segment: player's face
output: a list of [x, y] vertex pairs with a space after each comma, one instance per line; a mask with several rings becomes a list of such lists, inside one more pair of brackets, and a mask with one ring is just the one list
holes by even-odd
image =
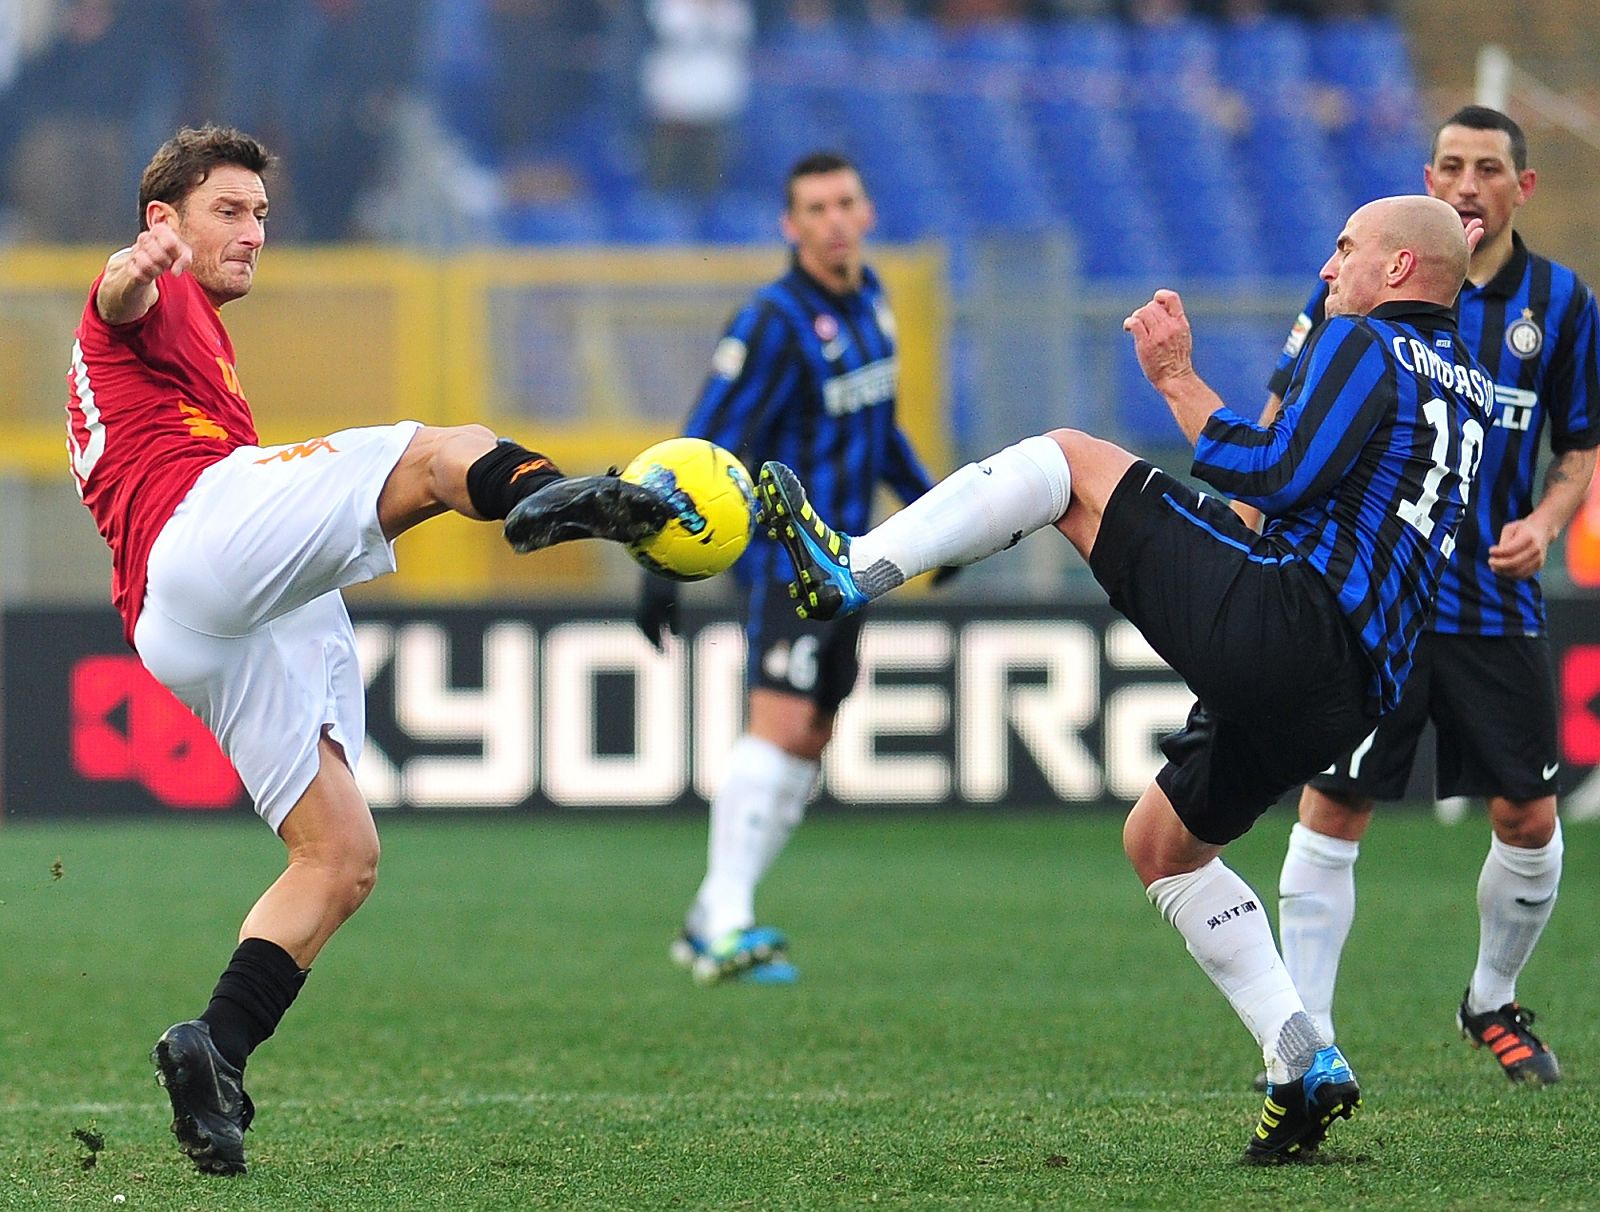
[[874, 213], [859, 176], [851, 169], [801, 176], [792, 183], [792, 203], [782, 218], [783, 236], [796, 247], [798, 258], [808, 271], [832, 279], [854, 279], [861, 269], [864, 239], [873, 225]]
[[187, 197], [177, 213], [177, 232], [194, 252], [190, 271], [215, 305], [245, 296], [250, 290], [259, 253], [264, 243], [268, 203], [263, 183], [257, 174], [237, 165], [219, 165]]
[[1450, 204], [1466, 220], [1477, 216], [1484, 224], [1483, 244], [1492, 244], [1512, 222], [1514, 211], [1526, 201], [1533, 189], [1535, 174], [1530, 168], [1518, 173], [1512, 156], [1510, 135], [1500, 130], [1480, 130], [1450, 124], [1439, 132], [1435, 157], [1423, 170], [1428, 193]]
[[1322, 269], [1320, 277], [1330, 285], [1325, 310], [1327, 315], [1365, 315], [1377, 305], [1386, 282], [1386, 262], [1376, 228], [1366, 207], [1352, 215], [1338, 238], [1334, 252]]

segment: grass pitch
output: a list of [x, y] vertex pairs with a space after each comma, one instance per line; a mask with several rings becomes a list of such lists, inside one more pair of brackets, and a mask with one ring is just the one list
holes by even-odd
[[[762, 891], [762, 915], [792, 933], [799, 986], [697, 988], [665, 955], [703, 863], [701, 818], [387, 820], [382, 878], [372, 900], [328, 947], [283, 1027], [251, 1060], [248, 1085], [258, 1106], [247, 1179], [201, 1178], [176, 1151], [145, 1054], [163, 1027], [201, 1010], [245, 909], [279, 870], [279, 845], [255, 822], [176, 821], [12, 826], [0, 832], [0, 1208], [106, 1207], [121, 1193], [124, 1209], [717, 1208], [1416, 1208], [1592, 1207], [1600, 1204], [1600, 1017], [1595, 942], [1600, 825], [1570, 826], [1562, 901], [1520, 990], [1561, 1059], [1567, 1080], [1548, 1091], [1516, 1090], [1456, 1035], [1451, 1016], [1476, 954], [1475, 882], [1487, 841], [1483, 821], [1442, 828], [1420, 813], [1379, 817], [1358, 868], [1359, 910], [1341, 987], [1340, 1039], [1364, 1083], [1364, 1112], [1336, 1126], [1319, 1164], [1261, 1170], [1236, 1164], [1260, 1102], [1247, 1085], [1261, 1058], [1241, 1026], [1144, 899], [1119, 852], [1120, 816], [1065, 811], [1029, 816], [823, 817], [807, 823]], [[1290, 813], [1278, 810], [1229, 855], [1270, 905]]]

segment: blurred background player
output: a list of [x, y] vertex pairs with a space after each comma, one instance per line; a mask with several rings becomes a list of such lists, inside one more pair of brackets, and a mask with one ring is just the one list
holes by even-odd
[[[874, 223], [874, 209], [854, 164], [839, 155], [814, 152], [789, 171], [780, 229], [793, 251], [790, 271], [758, 291], [733, 320], [712, 354], [712, 371], [683, 429], [686, 435], [705, 438], [735, 452], [752, 468], [776, 458], [802, 470], [819, 505], [849, 526], [866, 529], [880, 481], [909, 503], [932, 485], [895, 418], [898, 375], [894, 320], [881, 282], [864, 260], [863, 244]], [[756, 924], [755, 889], [802, 820], [840, 704], [857, 680], [861, 616], [829, 622], [799, 620], [787, 593], [788, 564], [760, 531], [734, 570], [741, 590], [747, 645], [747, 721], [711, 806], [707, 869], [672, 955], [706, 981], [735, 976], [778, 984], [796, 979], [782, 932]], [[657, 648], [677, 626], [678, 594], [674, 583], [646, 575], [637, 616], [639, 627]]]
[[[1563, 863], [1556, 795], [1559, 766], [1556, 689], [1539, 578], [1551, 545], [1585, 499], [1600, 442], [1600, 393], [1594, 296], [1570, 269], [1530, 252], [1514, 230], [1514, 214], [1536, 185], [1521, 128], [1497, 110], [1469, 105], [1438, 128], [1424, 176], [1427, 192], [1485, 225], [1458, 303], [1462, 339], [1495, 378], [1495, 408], [1474, 493], [1400, 704], [1361, 744], [1303, 790], [1280, 880], [1280, 932], [1285, 961], [1323, 1035], [1333, 1039], [1332, 1005], [1339, 962], [1355, 911], [1353, 867], [1376, 801], [1403, 800], [1423, 728], [1431, 719], [1437, 737], [1436, 788], [1439, 797], [1487, 796], [1492, 837], [1476, 890], [1481, 930], [1476, 965], [1458, 1011], [1460, 1028], [1476, 1045], [1488, 1045], [1512, 1082], [1547, 1083], [1560, 1078], [1556, 1057], [1532, 1030], [1533, 1014], [1517, 1004], [1516, 983], [1553, 909]], [[1298, 320], [1273, 378], [1266, 417], [1275, 415], [1307, 332], [1324, 318], [1326, 287], [1319, 287]], [[1537, 504], [1532, 486], [1547, 421], [1552, 455]]]
[[1257, 895], [1219, 856], [1277, 800], [1397, 705], [1416, 640], [1466, 507], [1492, 396], [1490, 379], [1463, 347], [1450, 309], [1481, 231], [1435, 199], [1380, 198], [1351, 214], [1321, 275], [1329, 286], [1329, 314], [1297, 365], [1281, 412], [1265, 427], [1231, 412], [1193, 368], [1191, 330], [1177, 294], [1162, 290], [1125, 320], [1141, 368], [1195, 448], [1194, 473], [1221, 491], [1252, 502], [1272, 519], [1259, 536], [1224, 505], [1107, 441], [1067, 428], [1029, 439], [958, 471], [916, 502], [858, 539], [834, 531], [818, 514], [793, 471], [776, 462], [762, 467], [758, 490], [766, 522], [781, 536], [804, 613], [848, 614], [933, 566], [974, 563], [1053, 523], [1085, 559], [1111, 600], [1197, 695], [1185, 728], [1162, 741], [1166, 762], [1128, 814], [1123, 845], [1143, 888], [1260, 1045], [1269, 1075], [1265, 1105], [1244, 1156], [1254, 1162], [1297, 1160], [1317, 1150], [1331, 1121], [1359, 1107], [1359, 1086], [1345, 1059], [1312, 1022], [1280, 957]]
[[660, 499], [613, 476], [566, 478], [545, 458], [474, 425], [435, 429], [413, 421], [342, 431], [285, 446], [261, 448], [219, 308], [249, 293], [266, 233], [268, 200], [263, 178], [275, 160], [257, 140], [232, 128], [184, 129], [157, 150], [141, 177], [138, 237], [111, 257], [91, 288], [72, 348], [67, 412], [71, 471], [113, 558], [112, 593], [129, 641], [148, 670], [206, 723], [237, 770], [258, 812], [288, 847], [288, 867], [246, 915], [236, 949], [203, 1014], [166, 1030], [151, 1055], [170, 1100], [179, 1144], [203, 1173], [245, 1173], [243, 1135], [255, 1113], [242, 1081], [247, 1057], [277, 1028], [327, 939], [365, 902], [376, 880], [379, 846], [373, 817], [353, 774], [365, 741], [364, 685], [341, 589], [395, 571], [393, 539], [418, 523], [451, 510], [475, 519], [506, 519], [507, 538], [521, 551], [584, 536], [633, 541], [659, 530], [668, 515]]

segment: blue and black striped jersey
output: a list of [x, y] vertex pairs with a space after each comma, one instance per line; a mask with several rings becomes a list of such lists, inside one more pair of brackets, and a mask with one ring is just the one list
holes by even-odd
[[[686, 435], [706, 438], [736, 453], [754, 473], [765, 460], [780, 460], [796, 470], [819, 512], [845, 533], [860, 534], [870, 526], [876, 487], [883, 481], [907, 504], [928, 490], [932, 483], [895, 419], [898, 373], [893, 316], [880, 281], [869, 267], [860, 290], [844, 296], [833, 294], [794, 263], [786, 275], [758, 290], [731, 322], [712, 356], [712, 371], [685, 426]], [[733, 570], [743, 583], [789, 579], [793, 571], [762, 531]]]
[[1250, 558], [1268, 560], [1305, 559], [1325, 578], [1374, 667], [1372, 695], [1383, 712], [1394, 709], [1467, 504], [1488, 421], [1493, 382], [1464, 346], [1449, 309], [1412, 302], [1392, 302], [1363, 317], [1335, 316], [1316, 328], [1296, 362], [1277, 417], [1265, 427], [1222, 408], [1209, 418], [1197, 443], [1193, 472], [1223, 493], [1261, 508], [1268, 520]]
[[[1440, 633], [1492, 636], [1544, 634], [1547, 619], [1538, 578], [1510, 579], [1490, 570], [1487, 553], [1509, 521], [1527, 516], [1534, 507], [1535, 472], [1544, 426], [1549, 420], [1551, 449], [1557, 454], [1600, 446], [1600, 360], [1595, 299], [1587, 286], [1568, 268], [1530, 252], [1514, 233], [1512, 257], [1493, 279], [1479, 288], [1468, 281], [1457, 302], [1461, 339], [1496, 380], [1494, 419], [1486, 438], [1473, 505], [1458, 533], [1456, 551], [1444, 573], [1429, 628]], [[1282, 396], [1305, 333], [1325, 316], [1326, 284], [1321, 284], [1306, 305], [1275, 368], [1268, 388]]]

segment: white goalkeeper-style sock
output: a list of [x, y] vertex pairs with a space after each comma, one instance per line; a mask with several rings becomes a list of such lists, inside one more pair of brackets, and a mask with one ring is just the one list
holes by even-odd
[[1355, 907], [1354, 866], [1359, 853], [1359, 843], [1320, 834], [1298, 822], [1292, 828], [1279, 882], [1279, 932], [1284, 963], [1322, 1037], [1331, 1042], [1335, 1037], [1331, 1012], [1340, 959], [1353, 922]]
[[1025, 535], [1056, 522], [1065, 514], [1070, 500], [1071, 473], [1064, 453], [1056, 440], [1040, 434], [1006, 448], [980, 462], [965, 465], [871, 531], [852, 539], [850, 557], [856, 583], [869, 596], [878, 596], [917, 575], [942, 566], [971, 564], [1016, 544]]
[[707, 871], [686, 923], [690, 931], [710, 943], [731, 931], [755, 925], [754, 900], [757, 885], [788, 842], [801, 820], [818, 774], [819, 762], [795, 757], [765, 739], [745, 734], [734, 744], [726, 777], [711, 803]]
[[1307, 1013], [1274, 944], [1270, 924], [1259, 896], [1217, 857], [1195, 871], [1152, 881], [1146, 895], [1183, 937], [1189, 951], [1227, 1000], [1261, 1047], [1269, 1080], [1278, 1084], [1300, 1078], [1310, 1066], [1318, 1050], [1326, 1045]]
[[1477, 897], [1480, 919], [1480, 947], [1467, 998], [1467, 1009], [1474, 1014], [1496, 1009], [1516, 1000], [1516, 983], [1553, 911], [1561, 875], [1564, 844], [1559, 820], [1551, 840], [1538, 849], [1517, 848], [1494, 836], [1478, 882]]

